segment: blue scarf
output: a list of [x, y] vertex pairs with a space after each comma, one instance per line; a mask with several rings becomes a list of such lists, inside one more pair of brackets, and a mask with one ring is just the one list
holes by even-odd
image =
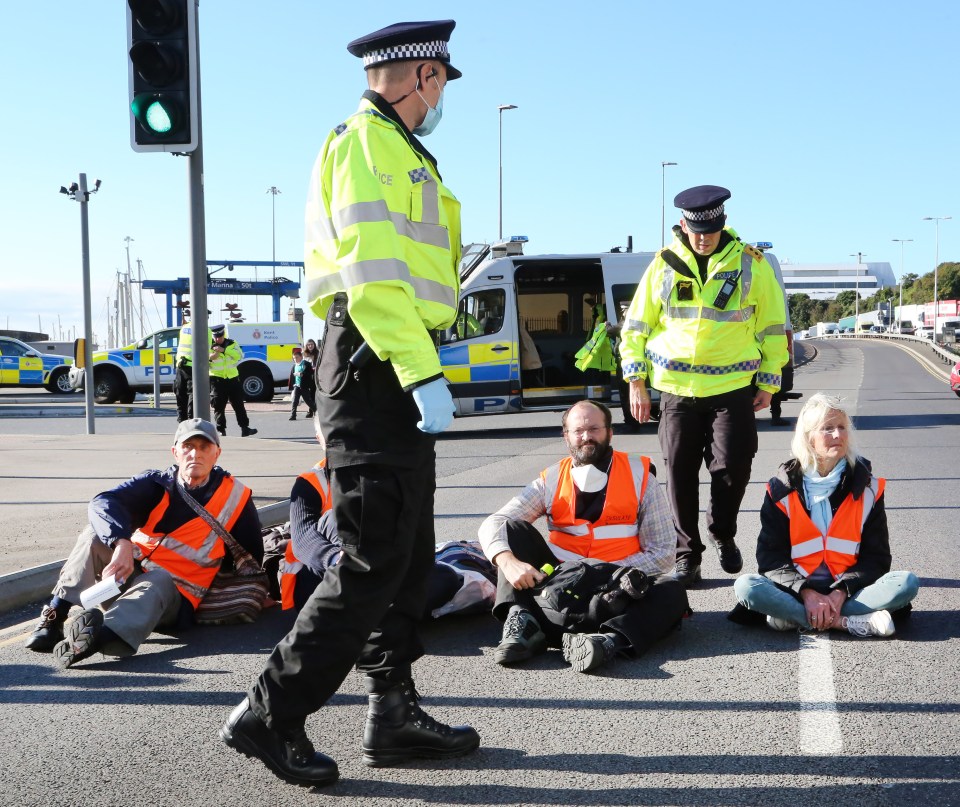
[[811, 519], [822, 535], [826, 535], [832, 516], [829, 498], [838, 486], [842, 475], [847, 466], [847, 462], [844, 457], [837, 464], [826, 476], [820, 476], [816, 468], [804, 473], [803, 480], [804, 493]]

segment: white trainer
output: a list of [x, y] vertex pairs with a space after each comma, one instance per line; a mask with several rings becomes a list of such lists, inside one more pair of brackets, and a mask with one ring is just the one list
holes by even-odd
[[885, 610], [880, 610], [867, 614], [844, 617], [844, 625], [850, 634], [859, 637], [867, 637], [871, 636], [886, 637], [894, 635], [895, 629], [891, 615]]

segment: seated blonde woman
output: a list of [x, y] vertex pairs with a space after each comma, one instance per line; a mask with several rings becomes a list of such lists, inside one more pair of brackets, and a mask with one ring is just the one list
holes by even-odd
[[890, 571], [891, 556], [884, 502], [885, 480], [872, 475], [870, 462], [856, 454], [852, 422], [838, 399], [820, 393], [812, 396], [800, 412], [791, 446], [792, 456], [769, 482], [761, 513], [761, 529], [757, 546], [758, 574], [741, 575], [733, 587], [740, 606], [765, 615], [768, 625], [777, 630], [844, 630], [857, 637], [892, 636], [895, 630], [890, 612], [907, 606], [917, 594], [920, 581], [909, 571]]

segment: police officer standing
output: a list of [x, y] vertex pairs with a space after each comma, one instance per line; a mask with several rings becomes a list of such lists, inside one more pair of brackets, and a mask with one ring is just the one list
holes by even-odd
[[[174, 381], [174, 389], [177, 405], [177, 418], [179, 423], [194, 417], [192, 368], [194, 325], [190, 322], [185, 322], [181, 327], [178, 342], [176, 357], [176, 373]], [[212, 334], [208, 328], [207, 338], [205, 344], [210, 344], [212, 340]]]
[[630, 383], [630, 412], [641, 422], [649, 421], [651, 405], [646, 383], [662, 392], [659, 436], [666, 467], [668, 489], [678, 537], [675, 577], [688, 586], [700, 579], [701, 558], [705, 548], [699, 533], [699, 469], [705, 461], [711, 478], [706, 526], [723, 570], [733, 575], [742, 569], [742, 556], [734, 540], [740, 504], [750, 478], [752, 461], [757, 449], [756, 412], [766, 408], [781, 384], [781, 369], [788, 359], [785, 329], [785, 299], [773, 270], [760, 251], [742, 242], [734, 230], [725, 226], [724, 202], [732, 196], [726, 188], [704, 184], [677, 194], [673, 204], [682, 210], [680, 225], [673, 228], [675, 239], [654, 258], [640, 282], [623, 324], [621, 351], [624, 379]]
[[364, 674], [369, 706], [363, 740], [363, 763], [382, 767], [418, 757], [443, 758], [469, 753], [480, 745], [474, 728], [441, 725], [420, 708], [410, 665], [424, 653], [417, 632], [434, 558], [435, 435], [451, 425], [454, 408], [439, 362], [433, 331], [449, 327], [456, 315], [461, 237], [459, 203], [442, 182], [435, 159], [417, 138], [429, 134], [441, 119], [444, 85], [462, 74], [449, 63], [448, 43], [455, 21], [398, 23], [349, 43], [348, 52], [363, 59], [368, 83], [357, 112], [335, 127], [327, 137], [314, 168], [307, 202], [305, 260], [308, 301], [327, 326], [316, 373], [318, 413], [326, 443], [333, 511], [344, 555], [325, 576], [288, 634], [275, 649], [243, 702], [233, 711], [219, 733], [226, 744], [263, 761], [280, 779], [313, 786], [337, 779], [337, 763], [314, 750], [304, 731], [305, 720], [334, 694], [354, 664]]
[[248, 416], [245, 409], [243, 387], [239, 377], [238, 365], [243, 358], [243, 351], [235, 341], [226, 337], [224, 324], [218, 324], [211, 328], [213, 342], [209, 358], [209, 367], [211, 394], [211, 405], [213, 409], [216, 428], [221, 435], [226, 435], [226, 418], [225, 411], [228, 401], [234, 410], [237, 422], [241, 429], [241, 436], [245, 437], [257, 434], [257, 429], [250, 428]]

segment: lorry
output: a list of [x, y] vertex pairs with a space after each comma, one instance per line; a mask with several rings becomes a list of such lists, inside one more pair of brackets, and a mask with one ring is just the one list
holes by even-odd
[[[137, 392], [152, 392], [154, 384], [154, 350], [159, 349], [158, 371], [161, 391], [172, 389], [175, 372], [175, 363], [180, 331], [178, 326], [157, 331], [128, 346], [93, 353], [94, 398], [97, 403], [132, 403]], [[226, 323], [226, 336], [240, 344], [245, 356], [238, 367], [246, 401], [270, 401], [276, 388], [287, 385], [292, 364], [292, 350], [302, 342], [299, 322], [237, 323]], [[73, 367], [70, 371], [70, 387], [77, 390], [84, 384], [85, 373], [81, 367]]]
[[[603, 306], [609, 329], [615, 332], [655, 252], [612, 251], [603, 253], [523, 255], [524, 236], [503, 243], [469, 245], [460, 264], [461, 288], [458, 312], [454, 325], [442, 333], [439, 351], [442, 369], [449, 384], [458, 417], [527, 412], [563, 410], [579, 400], [591, 399], [622, 408], [627, 426], [637, 426], [629, 411], [628, 385], [621, 378], [618, 358], [616, 374], [594, 370], [580, 371], [576, 366], [576, 355], [590, 337], [598, 304]], [[652, 419], [659, 419], [660, 393], [651, 389]], [[767, 252], [768, 258], [780, 277], [776, 257]], [[791, 327], [787, 343], [793, 343]]]
[[830, 322], [823, 323], [818, 323], [810, 327], [808, 334], [809, 337], [823, 337], [836, 335], [839, 328], [838, 323]]

